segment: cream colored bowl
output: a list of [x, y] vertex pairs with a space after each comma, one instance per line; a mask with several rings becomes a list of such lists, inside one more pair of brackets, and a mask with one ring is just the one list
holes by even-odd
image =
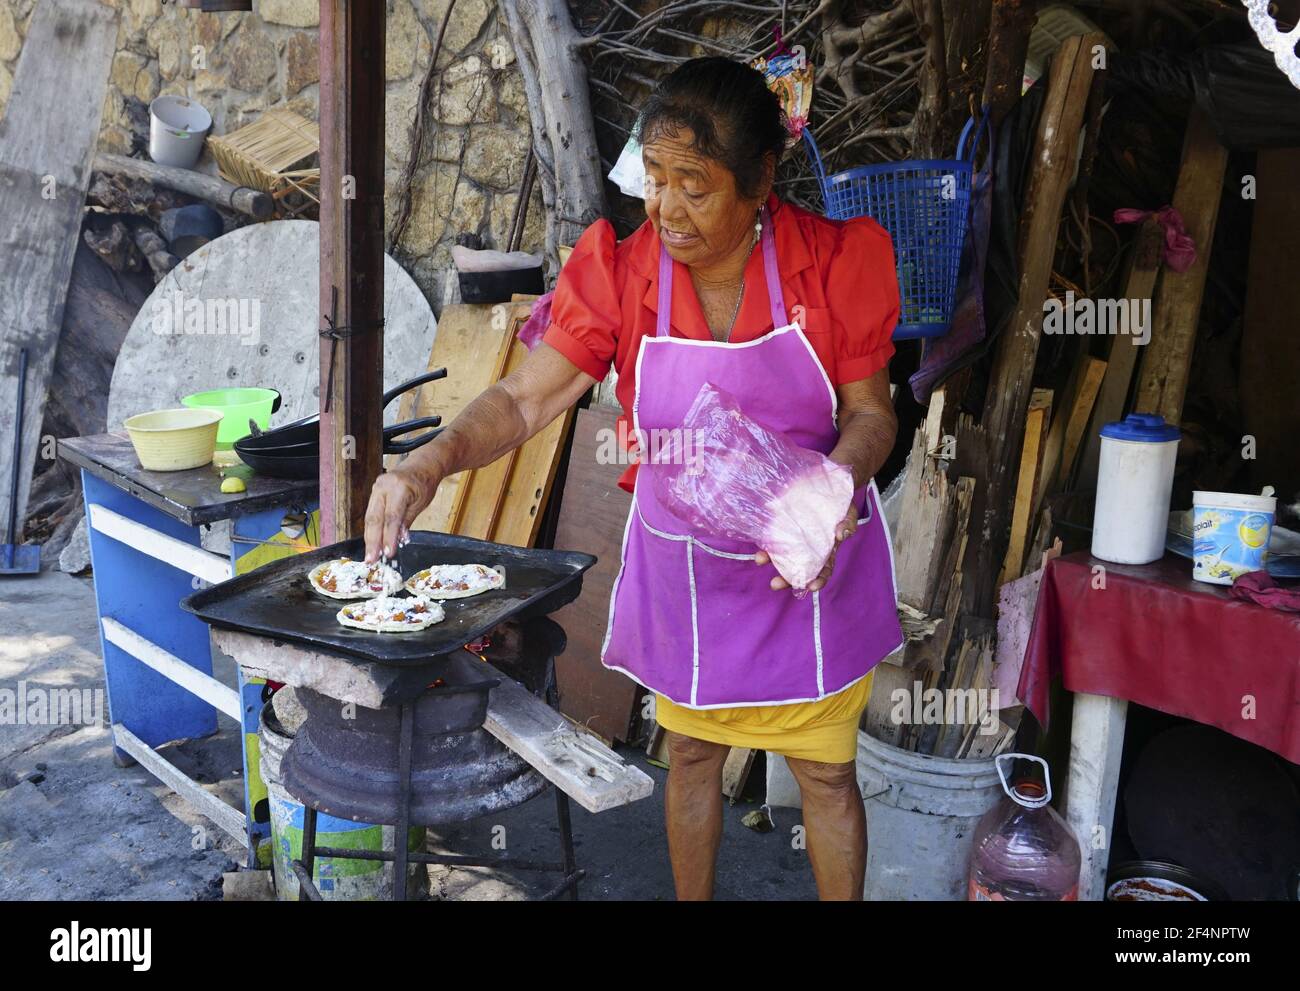
[[203, 466], [211, 462], [213, 458], [218, 427], [223, 415], [220, 411], [205, 409], [176, 408], [138, 414], [125, 420], [124, 424], [143, 468], [156, 471], [179, 471]]

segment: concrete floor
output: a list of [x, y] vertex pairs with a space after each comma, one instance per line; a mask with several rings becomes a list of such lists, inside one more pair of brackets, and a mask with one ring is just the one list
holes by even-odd
[[[236, 870], [244, 858], [243, 848], [139, 767], [120, 769], [113, 764], [106, 700], [101, 725], [27, 725], [0, 718], [0, 899], [221, 899], [223, 873]], [[0, 690], [69, 689], [104, 689], [92, 580], [46, 571], [35, 577], [0, 577]], [[663, 831], [662, 786], [666, 771], [648, 764], [638, 750], [623, 753], [649, 773], [659, 786], [650, 799], [596, 816], [572, 806], [577, 860], [586, 873], [581, 896], [595, 900], [665, 900], [674, 897]], [[800, 820], [797, 810], [774, 809], [776, 829], [763, 835], [744, 826], [740, 819], [759, 805], [751, 800], [726, 808], [716, 896], [730, 900], [812, 899], [815, 891], [805, 851], [793, 849], [792, 830]], [[560, 850], [553, 792], [547, 792], [522, 807], [430, 835], [430, 849], [464, 854], [504, 852], [513, 857], [556, 859]], [[167, 746], [166, 757], [232, 803], [242, 796], [237, 726], [222, 715], [217, 736]], [[478, 900], [522, 899], [550, 886], [545, 879], [504, 875], [494, 870], [430, 868], [431, 891], [436, 898]], [[750, 781], [761, 789], [761, 770], [757, 765]], [[229, 665], [216, 676], [234, 683]]]

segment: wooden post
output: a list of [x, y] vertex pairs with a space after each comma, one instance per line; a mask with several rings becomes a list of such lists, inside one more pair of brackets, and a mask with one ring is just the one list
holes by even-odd
[[321, 408], [320, 482], [322, 541], [330, 543], [361, 534], [370, 489], [382, 468], [382, 422], [384, 210], [384, 116], [385, 4], [342, 0], [320, 0], [320, 130], [321, 134], [320, 277], [320, 386]]
[[[1122, 417], [1132, 377], [1137, 364], [1139, 346], [1136, 338], [1127, 335], [1112, 337], [1104, 376], [1088, 429], [1086, 445], [1074, 491], [1089, 494], [1094, 492], [1098, 475], [1101, 427]], [[1130, 322], [1136, 322], [1140, 316], [1140, 308], [1145, 306], [1149, 314], [1163, 250], [1163, 228], [1152, 218], [1148, 218], [1142, 225], [1134, 239], [1124, 291], [1124, 298], [1130, 308]]]
[[1179, 211], [1196, 248], [1196, 261], [1182, 274], [1166, 268], [1161, 275], [1153, 308], [1152, 336], [1141, 361], [1134, 407], [1136, 412], [1159, 413], [1170, 423], [1180, 423], [1222, 191], [1228, 153], [1218, 140], [1208, 116], [1194, 106], [1189, 117], [1173, 206]]
[[498, 6], [509, 30], [529, 104], [533, 143], [547, 214], [547, 254], [558, 262], [558, 246], [573, 244], [587, 226], [605, 213], [603, 171], [596, 144], [586, 68], [578, 49], [583, 39], [574, 25], [566, 0], [503, 0]]
[[[993, 0], [987, 35], [987, 65], [982, 101], [988, 106], [990, 119], [995, 129], [1001, 123], [1020, 98], [1029, 38], [1036, 17], [1035, 0]], [[954, 434], [961, 400], [967, 389], [971, 376], [970, 366], [957, 370], [932, 391], [931, 403], [937, 399], [943, 410], [941, 434]], [[981, 15], [962, 6], [960, 18], [978, 20]], [[957, 52], [962, 59], [968, 57], [968, 52]], [[942, 152], [939, 157], [950, 154], [950, 150]]]
[[[0, 275], [0, 529], [9, 527], [11, 472], [16, 472], [16, 530], [2, 538], [7, 542], [20, 543], [34, 466], [42, 447], [42, 421], [76, 252], [94, 151], [118, 28], [117, 13], [97, 4], [53, 0], [39, 5], [32, 14], [14, 75], [12, 91], [0, 128]], [[19, 464], [14, 464], [19, 354], [26, 346], [31, 361], [23, 393], [24, 413]]]
[[1025, 197], [1021, 226], [1021, 271], [1017, 308], [998, 342], [988, 390], [988, 404], [983, 421], [988, 436], [988, 477], [978, 524], [972, 528], [981, 534], [966, 612], [979, 616], [993, 616], [997, 576], [1006, 550], [1013, 489], [1043, 321], [1043, 302], [1046, 298], [1062, 208], [1076, 164], [1076, 152], [1088, 97], [1094, 82], [1093, 47], [1101, 42], [1099, 34], [1068, 38], [1054, 55], [1035, 147], [1035, 165]]
[[1263, 484], [1273, 484], [1279, 492], [1289, 496], [1300, 491], [1300, 460], [1296, 457], [1294, 438], [1300, 434], [1300, 406], [1294, 402], [1295, 383], [1300, 381], [1300, 351], [1294, 339], [1295, 314], [1300, 311], [1300, 281], [1293, 276], [1294, 261], [1300, 257], [1300, 192], [1292, 180], [1300, 171], [1300, 148], [1260, 150], [1254, 170], [1258, 193], [1252, 225], [1240, 360], [1240, 387], [1244, 432], [1256, 438], [1256, 459], [1248, 463], [1251, 490], [1258, 492]]
[[993, 0], [988, 38], [988, 64], [983, 100], [989, 106], [993, 124], [998, 126], [1020, 98], [1029, 39], [1037, 15], [1035, 0]]
[[1050, 389], [1034, 389], [1031, 395], [1024, 428], [1019, 471], [1011, 513], [1009, 542], [998, 581], [998, 585], [1020, 576], [1024, 561], [1025, 547], [1029, 540], [1034, 507], [1034, 496], [1043, 467], [1044, 443], [1051, 417], [1054, 395]]

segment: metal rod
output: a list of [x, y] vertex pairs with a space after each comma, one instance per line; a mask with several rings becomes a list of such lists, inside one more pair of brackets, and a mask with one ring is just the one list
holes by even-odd
[[394, 840], [393, 901], [406, 901], [406, 876], [410, 823], [411, 778], [412, 762], [412, 741], [415, 706], [413, 702], [406, 702], [401, 707], [398, 752], [398, 796], [397, 819]]
[[[304, 806], [304, 819], [302, 841], [301, 859], [295, 863], [295, 874], [299, 875], [300, 889], [299, 900], [318, 900], [320, 896], [312, 879], [314, 872], [317, 818], [317, 811], [309, 806]], [[303, 884], [303, 878], [298, 868], [305, 872], [306, 885]], [[315, 893], [315, 899], [311, 897]]]
[[538, 901], [551, 901], [556, 900], [566, 891], [570, 892], [571, 900], [576, 898], [578, 882], [585, 877], [585, 870], [576, 870], [564, 878], [560, 883], [537, 898]]
[[293, 861], [291, 867], [295, 876], [298, 881], [300, 890], [299, 901], [323, 901], [322, 896], [312, 880], [311, 875], [306, 869], [301, 861]]
[[[576, 859], [573, 842], [570, 811], [568, 797], [561, 789], [555, 788], [557, 815], [561, 838], [564, 869], [566, 875], [573, 875], [576, 870]], [[579, 900], [576, 879], [570, 889], [570, 900], [575, 901]]]
[[[486, 859], [472, 856], [435, 854], [416, 851], [407, 853], [407, 862], [445, 866], [503, 868], [528, 871], [566, 873], [566, 867], [563, 863], [532, 861], [519, 858], [494, 858]], [[396, 859], [396, 851], [373, 851], [344, 848], [316, 847], [316, 856], [323, 858], [391, 862]]]
[[18, 542], [17, 521], [17, 512], [19, 480], [21, 469], [21, 453], [26, 374], [28, 362], [28, 350], [24, 347], [19, 350], [19, 367], [16, 394], [16, 412], [14, 420], [15, 437], [11, 481], [5, 569], [13, 569], [15, 549]]

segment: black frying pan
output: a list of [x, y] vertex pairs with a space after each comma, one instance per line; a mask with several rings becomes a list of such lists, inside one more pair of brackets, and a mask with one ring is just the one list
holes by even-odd
[[[319, 475], [319, 413], [290, 423], [272, 430], [254, 434], [235, 442], [233, 446], [242, 461], [259, 474], [286, 479], [310, 479]], [[384, 454], [406, 454], [422, 446], [441, 432], [441, 416], [430, 416], [392, 425], [383, 429]], [[384, 392], [384, 407], [400, 394], [427, 382], [446, 377], [446, 369], [441, 367]], [[425, 427], [436, 428], [418, 437], [407, 440], [395, 440], [401, 435]]]
[[[319, 472], [319, 444], [293, 445], [286, 448], [259, 449], [243, 447], [244, 441], [236, 441], [234, 447], [242, 461], [259, 474], [271, 477], [290, 479], [308, 479], [317, 477]], [[403, 432], [437, 424], [442, 418], [434, 416], [412, 421], [385, 429], [384, 454], [404, 454], [421, 447], [444, 429], [439, 427], [409, 441], [399, 441], [391, 439]]]
[[[314, 414], [266, 431], [261, 431], [236, 443], [246, 449], [254, 451], [303, 444], [319, 445], [319, 414]], [[384, 393], [382, 406], [386, 407], [397, 396], [428, 382], [444, 378], [447, 374], [446, 368], [438, 368], [403, 383]], [[408, 423], [395, 425], [405, 429], [393, 432], [403, 433], [420, 425], [427, 425], [420, 421], [408, 421]]]

